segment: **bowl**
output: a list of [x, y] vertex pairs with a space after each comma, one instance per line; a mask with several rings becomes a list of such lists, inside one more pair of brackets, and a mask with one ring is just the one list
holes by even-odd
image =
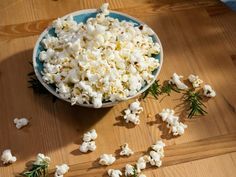
[[[50, 26], [42, 32], [39, 37], [35, 45], [33, 52], [33, 65], [35, 73], [37, 78], [46, 89], [55, 96], [65, 101], [70, 102], [70, 100], [62, 98], [60, 96], [56, 91], [56, 90], [55, 86], [45, 83], [42, 78], [43, 64], [43, 62], [39, 60], [39, 56], [40, 52], [44, 50], [43, 46], [41, 44], [42, 39], [44, 39], [47, 34], [54, 36], [56, 36], [54, 29], [52, 26]], [[152, 73], [154, 77], [152, 81], [141, 88], [142, 89], [135, 94], [136, 95], [131, 96], [124, 100], [121, 100], [124, 101], [136, 97], [147, 90], [153, 83], [156, 79], [161, 69], [163, 61], [163, 51], [161, 43], [157, 35], [155, 33], [152, 36], [154, 42], [158, 42], [160, 45], [160, 52], [159, 54], [155, 56], [155, 59], [159, 60], [160, 65]], [[64, 19], [71, 15], [77, 23], [81, 22], [86, 23], [87, 19], [92, 17], [96, 17], [97, 13], [98, 13], [97, 9], [85, 9], [87, 10], [82, 10], [71, 13], [64, 16], [60, 19]], [[117, 18], [120, 21], [124, 20], [130, 22], [134, 23], [136, 27], [137, 26], [144, 24], [144, 23], [137, 19], [126, 14], [119, 12], [110, 10], [109, 16], [113, 18]], [[116, 101], [114, 102], [104, 102], [102, 106], [103, 107], [110, 107], [115, 105], [121, 101]], [[77, 103], [77, 105], [81, 105], [80, 106], [93, 108], [93, 104], [81, 104]]]

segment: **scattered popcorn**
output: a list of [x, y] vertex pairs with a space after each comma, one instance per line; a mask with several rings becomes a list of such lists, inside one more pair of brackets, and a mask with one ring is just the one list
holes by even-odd
[[129, 108], [132, 113], [139, 114], [143, 111], [143, 109], [140, 105], [140, 103], [137, 99], [136, 101], [130, 104]]
[[126, 143], [122, 146], [121, 147], [122, 149], [120, 153], [121, 156], [129, 156], [135, 153], [129, 148], [129, 147], [127, 143]]
[[195, 88], [199, 87], [201, 83], [202, 83], [204, 82], [200, 79], [198, 78], [200, 77], [192, 74], [188, 76], [188, 80], [192, 83], [193, 87]]
[[93, 129], [85, 133], [83, 137], [83, 141], [88, 142], [96, 139], [97, 138], [97, 134], [95, 129]]
[[43, 155], [45, 154], [39, 153], [37, 156], [36, 161], [33, 163], [36, 165], [40, 165], [46, 163], [44, 162], [50, 163], [51, 160], [50, 157]]
[[130, 104], [128, 109], [127, 109], [123, 112], [125, 113], [124, 118], [126, 121], [126, 123], [132, 122], [133, 123], [136, 125], [140, 123], [139, 115], [143, 110], [143, 109], [140, 105], [140, 103], [137, 99], [136, 101]]
[[[64, 99], [70, 101], [72, 105], [77, 104], [92, 104], [96, 108], [100, 108], [104, 102], [125, 100], [134, 95], [144, 86], [153, 80], [152, 72], [159, 66], [159, 62], [151, 55], [157, 55], [160, 51], [160, 45], [152, 40], [152, 35], [155, 33], [146, 25], [136, 26], [131, 22], [123, 21], [107, 16], [109, 14], [108, 3], [104, 3], [100, 8], [96, 17], [88, 19], [86, 23], [77, 23], [71, 15], [64, 19], [60, 18], [54, 21], [52, 25], [55, 30], [56, 36], [47, 35], [41, 42], [45, 50], [40, 52], [39, 58], [43, 63], [42, 80], [47, 83], [55, 85], [57, 93]], [[142, 110], [138, 102], [131, 106], [132, 111], [136, 114]], [[126, 120], [133, 122], [138, 123], [138, 117], [130, 114]]]
[[88, 142], [83, 142], [82, 145], [81, 144], [79, 150], [84, 153], [87, 153], [89, 151], [95, 151], [96, 150], [96, 146], [95, 141], [92, 141]]
[[151, 165], [159, 167], [162, 165], [161, 154], [155, 151], [151, 151], [150, 154], [151, 159], [150, 162]]
[[142, 174], [140, 174], [139, 177], [146, 177], [146, 175]]
[[187, 125], [180, 122], [178, 122], [172, 126], [171, 129], [172, 132], [174, 136], [181, 135], [183, 135], [185, 131], [185, 130], [187, 127]]
[[115, 162], [116, 158], [111, 154], [104, 154], [100, 156], [99, 164], [104, 165], [108, 165], [106, 166], [113, 164]]
[[167, 127], [171, 129], [171, 133], [172, 132], [174, 136], [181, 135], [183, 135], [185, 130], [187, 127], [188, 126], [183, 123], [179, 122], [179, 118], [178, 116], [174, 116], [175, 111], [170, 109], [166, 108], [168, 109], [163, 109], [161, 113], [158, 114], [161, 116], [161, 117], [163, 121], [167, 123]]
[[160, 157], [164, 157], [164, 147], [166, 146], [164, 142], [162, 140], [158, 140], [155, 144], [151, 146], [152, 149], [157, 152], [162, 156]]
[[204, 94], [206, 97], [215, 97], [216, 96], [216, 92], [214, 91], [210, 85], [206, 84], [206, 86], [205, 84], [203, 88]]
[[135, 169], [132, 165], [128, 164], [126, 164], [125, 169], [125, 176], [128, 177], [134, 175], [134, 169]]
[[19, 118], [21, 119], [15, 118], [14, 121], [15, 125], [16, 123], [16, 128], [19, 129], [25, 126], [29, 123], [29, 120], [26, 118]]
[[111, 177], [118, 177], [122, 176], [122, 172], [119, 170], [109, 169], [108, 171], [108, 175]]
[[63, 177], [65, 173], [66, 175], [67, 171], [68, 173], [69, 167], [67, 164], [64, 164], [56, 166], [56, 173], [55, 171], [54, 177]]
[[12, 154], [10, 149], [7, 149], [2, 152], [1, 160], [3, 163], [4, 164], [8, 164], [16, 162], [17, 158], [14, 156]]
[[176, 85], [178, 89], [183, 90], [187, 90], [188, 88], [188, 86], [183, 83], [180, 79], [184, 77], [179, 75], [178, 75], [175, 73], [174, 73], [171, 79], [170, 81], [169, 79], [169, 83], [174, 84]]
[[140, 157], [137, 162], [136, 164], [137, 170], [138, 173], [142, 172], [140, 171], [146, 168], [146, 163], [149, 162], [150, 162], [151, 158], [150, 160], [150, 156], [145, 155], [145, 156]]

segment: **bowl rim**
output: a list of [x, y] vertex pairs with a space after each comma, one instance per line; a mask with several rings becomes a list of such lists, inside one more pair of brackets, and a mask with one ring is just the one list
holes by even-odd
[[[49, 86], [48, 84], [43, 81], [40, 73], [37, 68], [37, 60], [36, 62], [37, 56], [37, 51], [40, 43], [43, 38], [48, 32], [52, 27], [52, 24], [50, 24], [39, 36], [35, 44], [33, 52], [33, 67], [35, 74], [37, 78], [44, 87], [52, 94], [58, 98], [68, 102], [71, 103], [69, 99], [65, 99], [61, 97], [60, 96], [55, 90], [50, 87]], [[102, 107], [100, 108], [110, 107], [115, 105], [120, 102], [128, 100], [136, 97], [147, 90], [154, 82], [159, 74], [161, 70], [163, 62], [163, 50], [161, 42], [154, 30], [154, 35], [153, 35], [156, 39], [160, 46], [160, 58], [159, 65], [152, 81], [140, 90], [134, 95], [122, 100], [119, 100], [114, 102], [110, 102], [102, 103]], [[87, 13], [93, 13], [99, 11], [96, 9], [83, 9], [85, 10], [81, 10], [70, 13], [65, 15], [59, 18], [63, 19], [67, 18], [69, 16], [75, 16]], [[136, 21], [141, 24], [145, 24], [145, 23], [136, 18], [121, 12], [110, 10], [109, 9], [110, 12], [124, 16]], [[93, 105], [94, 104], [82, 104], [76, 103], [76, 105], [77, 105], [90, 108], [94, 108]]]

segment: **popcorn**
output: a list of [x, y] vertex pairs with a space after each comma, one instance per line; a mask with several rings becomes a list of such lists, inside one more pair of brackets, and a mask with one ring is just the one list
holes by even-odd
[[[51, 24], [55, 30], [56, 36], [47, 35], [41, 42], [45, 50], [40, 52], [39, 58], [43, 63], [42, 80], [48, 84], [55, 85], [57, 93], [64, 99], [70, 101], [72, 105], [77, 104], [92, 104], [96, 108], [100, 108], [104, 102], [112, 102], [124, 100], [138, 93], [141, 88], [153, 80], [152, 72], [159, 66], [159, 62], [151, 56], [160, 52], [160, 45], [152, 40], [153, 31], [148, 26], [144, 25], [137, 28], [133, 22], [122, 21], [109, 17], [108, 3], [104, 3], [100, 8], [96, 17], [88, 19], [86, 23], [77, 23], [71, 15], [64, 19], [59, 18]], [[138, 117], [133, 115], [129, 115], [129, 120], [138, 123]]]
[[82, 145], [81, 144], [79, 150], [84, 153], [87, 153], [89, 151], [95, 151], [96, 150], [96, 146], [95, 141], [92, 141], [88, 142], [83, 142]]
[[183, 83], [180, 79], [184, 77], [179, 75], [178, 75], [175, 73], [174, 73], [171, 79], [170, 81], [169, 79], [169, 83], [174, 84], [176, 85], [178, 89], [183, 90], [187, 90], [188, 88], [188, 86]]
[[188, 80], [192, 83], [193, 87], [195, 88], [199, 87], [202, 82], [203, 84], [203, 82], [200, 78], [199, 80], [199, 76], [196, 76], [191, 74], [191, 75], [188, 76]]
[[170, 109], [166, 108], [168, 109], [163, 109], [161, 113], [158, 114], [161, 116], [161, 117], [163, 121], [167, 123], [167, 127], [171, 129], [171, 133], [172, 132], [174, 136], [181, 135], [183, 135], [187, 126], [186, 124], [179, 122], [179, 118], [178, 116], [174, 116], [175, 111]]
[[104, 3], [100, 8], [102, 12], [102, 14], [107, 15], [109, 14], [109, 12], [108, 8], [109, 4], [108, 3]]
[[129, 147], [127, 143], [126, 143], [122, 146], [121, 147], [122, 149], [120, 153], [121, 156], [129, 156], [134, 154], [134, 153]]
[[4, 164], [8, 164], [16, 162], [17, 158], [14, 156], [12, 154], [10, 149], [7, 149], [2, 152], [1, 160], [3, 163]]
[[140, 174], [139, 177], [146, 177], [146, 175], [142, 174]]
[[146, 164], [148, 161], [149, 163], [151, 159], [150, 156], [145, 155], [145, 156], [140, 157], [137, 162], [136, 164], [137, 170], [138, 173], [142, 172], [140, 171], [146, 168]]
[[140, 123], [139, 115], [143, 110], [143, 109], [140, 105], [140, 103], [137, 99], [136, 101], [130, 104], [128, 109], [127, 109], [123, 112], [125, 113], [124, 118], [128, 124], [128, 122], [130, 122], [134, 123], [136, 125]]
[[150, 162], [151, 165], [159, 167], [162, 165], [161, 155], [157, 152], [155, 151], [151, 151], [150, 154], [151, 159]]
[[65, 173], [66, 175], [67, 171], [68, 173], [69, 167], [67, 164], [63, 164], [61, 165], [57, 165], [56, 167], [56, 171], [54, 175], [54, 177], [63, 177]]
[[96, 139], [97, 138], [97, 134], [95, 129], [93, 129], [85, 133], [83, 137], [83, 141], [88, 142]]
[[162, 140], [158, 140], [155, 144], [151, 146], [152, 149], [157, 152], [162, 156], [160, 157], [164, 157], [164, 147], [166, 146], [165, 143], [164, 144]]
[[36, 165], [41, 165], [46, 162], [49, 163], [50, 163], [51, 160], [50, 157], [43, 155], [45, 154], [39, 153], [36, 158], [36, 161], [33, 163]]
[[204, 94], [206, 97], [215, 97], [216, 96], [216, 92], [214, 91], [210, 85], [206, 84], [206, 86], [205, 84], [203, 88]]
[[15, 118], [14, 121], [15, 125], [16, 123], [16, 128], [19, 129], [20, 129], [25, 126], [28, 125], [29, 121], [27, 118], [19, 118], [21, 119]]
[[111, 154], [104, 154], [100, 156], [99, 164], [108, 166], [109, 165], [113, 164], [115, 162], [116, 158]]
[[108, 171], [108, 175], [111, 177], [118, 177], [122, 176], [122, 172], [119, 170], [109, 169]]
[[134, 169], [135, 169], [132, 165], [128, 164], [126, 164], [125, 169], [125, 175], [126, 177], [134, 175]]

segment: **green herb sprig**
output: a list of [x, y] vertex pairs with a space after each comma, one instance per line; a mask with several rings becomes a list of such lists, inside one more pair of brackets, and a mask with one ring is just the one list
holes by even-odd
[[202, 97], [200, 93], [201, 92], [197, 92], [192, 90], [188, 90], [188, 91], [184, 93], [184, 100], [186, 104], [188, 109], [187, 108], [188, 113], [189, 111], [188, 118], [192, 118], [194, 116], [203, 115], [207, 114], [207, 110], [206, 112], [205, 109], [206, 107], [202, 101]]
[[165, 81], [163, 85], [162, 86], [159, 84], [159, 80], [155, 80], [155, 82], [144, 92], [142, 96], [144, 100], [150, 93], [155, 99], [158, 99], [158, 95], [159, 96], [163, 94], [167, 94], [169, 96], [172, 91], [178, 92], [179, 94], [180, 90], [174, 85], [169, 83], [170, 82]]
[[138, 177], [138, 173], [136, 168], [134, 167], [133, 169], [133, 173], [132, 177]]
[[48, 167], [49, 165], [47, 161], [43, 160], [41, 160], [43, 161], [39, 163], [41, 164], [37, 164], [33, 163], [31, 168], [29, 170], [22, 173], [21, 176], [28, 177], [47, 177], [48, 175]]

